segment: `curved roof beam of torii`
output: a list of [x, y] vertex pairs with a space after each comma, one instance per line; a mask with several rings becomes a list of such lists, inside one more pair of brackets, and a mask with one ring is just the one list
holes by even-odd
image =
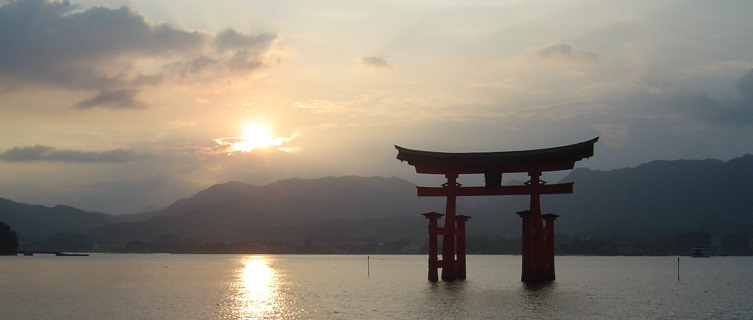
[[593, 147], [600, 137], [597, 137], [586, 141], [570, 145], [541, 149], [514, 151], [454, 153], [414, 150], [394, 145], [398, 152], [397, 159], [403, 161], [415, 167], [417, 173], [436, 174], [467, 174], [490, 173], [533, 172], [554, 171], [572, 169], [575, 162], [593, 156]]

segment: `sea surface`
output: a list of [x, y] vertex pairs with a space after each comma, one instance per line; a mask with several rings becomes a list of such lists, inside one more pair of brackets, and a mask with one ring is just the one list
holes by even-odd
[[0, 256], [0, 318], [5, 319], [724, 319], [753, 319], [753, 257], [727, 257], [693, 258], [679, 257], [591, 257], [569, 256], [556, 257], [557, 280], [547, 285], [528, 286], [520, 282], [521, 256], [496, 256], [474, 255], [467, 257], [468, 280], [432, 283], [427, 281], [427, 257], [422, 255], [216, 255], [124, 254], [92, 254], [86, 257], [61, 257], [37, 254], [33, 256]]

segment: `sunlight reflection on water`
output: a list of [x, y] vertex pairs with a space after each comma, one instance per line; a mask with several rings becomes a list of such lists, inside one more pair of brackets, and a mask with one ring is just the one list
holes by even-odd
[[250, 256], [242, 258], [242, 267], [236, 271], [236, 276], [235, 314], [236, 318], [274, 318], [280, 310], [283, 301], [280, 295], [280, 289], [278, 285], [279, 277], [278, 273], [270, 266], [270, 258], [262, 256]]

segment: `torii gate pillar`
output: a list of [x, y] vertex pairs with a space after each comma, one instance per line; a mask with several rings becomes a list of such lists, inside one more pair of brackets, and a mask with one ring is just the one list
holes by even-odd
[[546, 223], [545, 228], [546, 245], [545, 260], [545, 269], [543, 277], [546, 280], [555, 280], [554, 253], [554, 221], [559, 215], [548, 213], [548, 214], [541, 215]]
[[525, 282], [546, 281], [550, 281], [555, 279], [554, 263], [554, 220], [559, 216], [551, 213], [543, 215], [541, 213], [540, 201], [541, 187], [545, 184], [539, 179], [541, 172], [532, 172], [528, 175], [532, 178], [526, 183], [531, 187], [530, 200], [530, 209], [525, 211], [517, 212], [522, 219], [522, 268], [521, 281]]
[[456, 279], [457, 264], [455, 259], [456, 251], [456, 239], [457, 227], [455, 222], [456, 208], [456, 190], [459, 186], [456, 180], [458, 176], [457, 174], [446, 174], [447, 180], [446, 186], [447, 190], [446, 205], [446, 210], [444, 218], [443, 238], [442, 247], [442, 272], [441, 276], [442, 280], [449, 281]]
[[551, 213], [542, 215], [526, 210], [517, 213], [522, 219], [522, 266], [521, 281], [525, 282], [548, 281], [555, 280], [554, 257], [554, 220], [559, 216]]

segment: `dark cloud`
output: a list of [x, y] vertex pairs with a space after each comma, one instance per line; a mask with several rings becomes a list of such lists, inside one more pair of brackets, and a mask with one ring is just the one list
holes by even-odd
[[[0, 64], [0, 72], [33, 81], [46, 82], [69, 88], [90, 88], [102, 84], [98, 81], [91, 81], [92, 78], [107, 77], [102, 73], [91, 69], [98, 63], [127, 55], [162, 56], [174, 54], [186, 50], [198, 50], [203, 44], [207, 35], [195, 31], [189, 32], [175, 29], [166, 24], [153, 23], [129, 7], [110, 9], [102, 7], [94, 7], [82, 12], [73, 12], [78, 8], [68, 2], [53, 2], [41, 0], [12, 1], [0, 7]], [[119, 82], [117, 78], [112, 77], [112, 81]]]
[[100, 92], [98, 95], [90, 99], [85, 100], [75, 105], [76, 108], [85, 109], [97, 107], [101, 107], [115, 109], [137, 109], [146, 107], [146, 105], [135, 98], [138, 92], [137, 90], [131, 89], [124, 89], [122, 90], [109, 90]]
[[171, 73], [181, 75], [179, 76], [183, 77], [190, 75], [202, 73], [204, 71], [215, 67], [220, 64], [216, 59], [203, 55], [201, 55], [190, 60], [174, 62], [170, 64], [165, 66], [165, 70]]
[[383, 58], [375, 56], [363, 56], [359, 58], [361, 66], [372, 68], [381, 69], [387, 69], [391, 68], [391, 65]]
[[246, 35], [230, 28], [214, 37], [210, 33], [177, 29], [168, 24], [151, 21], [137, 11], [125, 6], [115, 9], [96, 7], [81, 10], [67, 1], [31, 0], [20, 0], [0, 3], [0, 83], [0, 90], [13, 90], [25, 84], [42, 84], [74, 90], [98, 91], [96, 96], [76, 104], [77, 108], [99, 107], [120, 109], [127, 108], [144, 108], [146, 104], [137, 100], [136, 95], [142, 88], [159, 84], [171, 75], [136, 69], [134, 62], [141, 58], [157, 59], [166, 67], [162, 71], [176, 71], [177, 75], [200, 72], [209, 68], [221, 68], [221, 72], [240, 70], [245, 71], [256, 69], [264, 65], [263, 57], [278, 36], [270, 34]]
[[713, 97], [705, 93], [686, 93], [678, 95], [672, 100], [672, 106], [688, 114], [692, 117], [705, 121], [734, 124], [741, 124], [746, 125], [753, 124], [753, 68], [737, 81], [736, 91], [738, 96], [731, 99], [724, 100]]
[[140, 75], [136, 77], [132, 82], [131, 80], [131, 84], [135, 86], [150, 85], [156, 85], [160, 83], [164, 80], [164, 76], [160, 74], [156, 74], [158, 75]]
[[36, 145], [31, 147], [15, 147], [0, 154], [0, 159], [10, 162], [37, 162], [41, 161], [50, 162], [65, 162], [88, 163], [118, 163], [136, 161], [144, 156], [140, 155], [132, 151], [120, 149], [99, 152], [93, 151], [67, 150], [61, 150], [51, 146]]
[[753, 107], [753, 69], [750, 69], [745, 75], [738, 80], [737, 84], [737, 88], [741, 95], [744, 100], [744, 103], [748, 103], [748, 107]]
[[243, 34], [234, 29], [227, 29], [215, 36], [214, 43], [217, 51], [223, 53], [230, 51], [232, 54], [224, 65], [227, 70], [234, 72], [247, 72], [259, 68], [263, 65], [263, 55], [277, 39], [277, 35], [263, 33], [255, 36]]
[[277, 37], [276, 35], [263, 33], [256, 36], [248, 35], [243, 34], [234, 29], [227, 29], [219, 34], [214, 38], [214, 43], [218, 51], [222, 52], [230, 50], [247, 50], [261, 52], [268, 50]]
[[543, 46], [543, 47], [534, 49], [528, 52], [529, 55], [545, 60], [566, 60], [580, 62], [595, 62], [599, 60], [598, 56], [595, 54], [576, 50], [572, 44], [558, 42]]
[[257, 54], [251, 51], [247, 50], [239, 50], [234, 53], [232, 57], [227, 61], [226, 66], [230, 71], [237, 72], [244, 72], [256, 69], [261, 67], [263, 63]]

